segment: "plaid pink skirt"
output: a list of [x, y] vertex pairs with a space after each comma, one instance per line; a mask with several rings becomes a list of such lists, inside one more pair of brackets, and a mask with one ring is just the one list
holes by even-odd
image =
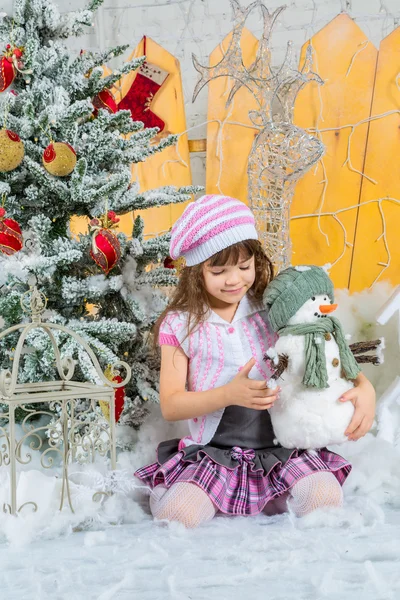
[[244, 450], [236, 446], [231, 449], [231, 455], [237, 462], [237, 466], [230, 468], [219, 463], [206, 454], [207, 446], [198, 450], [196, 462], [185, 460], [185, 451], [178, 451], [162, 464], [156, 462], [139, 469], [133, 474], [152, 489], [158, 485], [163, 485], [168, 488], [173, 484], [179, 482], [188, 482], [196, 484], [206, 493], [219, 511], [232, 515], [255, 515], [261, 512], [268, 502], [285, 493], [300, 479], [318, 471], [332, 472], [342, 486], [351, 470], [351, 465], [339, 455], [326, 449], [315, 451], [304, 451], [294, 450], [285, 463], [277, 462], [267, 473], [262, 469], [256, 469], [254, 464], [255, 450]]

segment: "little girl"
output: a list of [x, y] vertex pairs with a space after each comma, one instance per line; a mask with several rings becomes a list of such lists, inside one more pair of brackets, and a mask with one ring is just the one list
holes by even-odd
[[[163, 417], [169, 421], [188, 419], [190, 434], [183, 438], [164, 441], [158, 446], [157, 461], [136, 471], [135, 476], [151, 488], [150, 508], [154, 518], [180, 522], [189, 527], [194, 527], [213, 518], [217, 511], [231, 515], [254, 515], [263, 511], [269, 514], [285, 511], [287, 502], [296, 515], [302, 516], [319, 507], [341, 505], [343, 496], [341, 488], [351, 469], [350, 464], [342, 457], [324, 448], [316, 452], [285, 449], [275, 443], [268, 409], [279, 399], [279, 389], [268, 389], [266, 384], [271, 374], [263, 358], [267, 349], [275, 344], [275, 338], [268, 324], [268, 316], [261, 302], [264, 290], [273, 276], [273, 269], [258, 240], [253, 215], [246, 205], [233, 198], [207, 194], [189, 205], [172, 228], [170, 254], [173, 259], [184, 256], [186, 264], [171, 302], [157, 323], [155, 329], [161, 349], [160, 401]], [[374, 409], [374, 391], [368, 380], [361, 374], [347, 398], [356, 405], [355, 416], [346, 433], [354, 440], [365, 434], [372, 424]]]

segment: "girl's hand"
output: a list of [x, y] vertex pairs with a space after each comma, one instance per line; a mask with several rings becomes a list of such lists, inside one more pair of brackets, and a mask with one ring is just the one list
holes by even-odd
[[268, 389], [266, 381], [250, 380], [248, 376], [256, 361], [252, 358], [240, 371], [229, 384], [226, 385], [226, 391], [227, 405], [236, 405], [257, 410], [265, 410], [270, 408], [279, 397], [280, 388]]
[[374, 388], [368, 379], [360, 372], [355, 381], [355, 387], [342, 395], [339, 399], [342, 402], [351, 401], [355, 408], [353, 417], [345, 432], [349, 440], [356, 441], [365, 435], [371, 429], [374, 419], [376, 398]]

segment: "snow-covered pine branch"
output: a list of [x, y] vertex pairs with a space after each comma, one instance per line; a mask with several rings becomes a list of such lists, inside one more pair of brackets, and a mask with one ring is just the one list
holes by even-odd
[[129, 189], [122, 198], [114, 202], [114, 210], [115, 210], [121, 213], [129, 212], [133, 210], [141, 210], [149, 208], [171, 204], [171, 199], [175, 203], [181, 203], [189, 201], [191, 199], [191, 195], [186, 192], [186, 188], [176, 188], [171, 186], [167, 186], [162, 188], [134, 194]]
[[[121, 55], [127, 47], [119, 46], [100, 53], [82, 52], [75, 55], [64, 45], [62, 38], [78, 34], [93, 23], [93, 12], [102, 0], [92, 0], [84, 10], [62, 15], [52, 0], [14, 0], [14, 15], [0, 19], [0, 47], [10, 42], [10, 31], [13, 26], [13, 43], [24, 48], [22, 61], [29, 74], [18, 72], [12, 85], [16, 95], [7, 90], [0, 95], [0, 111], [9, 108], [7, 126], [20, 136], [25, 146], [25, 158], [15, 171], [0, 174], [0, 193], [5, 193], [7, 217], [14, 218], [23, 229], [24, 244], [21, 250], [11, 256], [0, 255], [0, 313], [6, 327], [26, 319], [20, 305], [20, 297], [27, 290], [30, 275], [35, 274], [39, 286], [48, 299], [45, 317], [80, 332], [98, 354], [103, 369], [111, 359], [127, 359], [136, 373], [125, 390], [127, 399], [123, 422], [137, 427], [147, 412], [145, 399], [157, 399], [158, 365], [145, 342], [154, 323], [168, 302], [164, 287], [177, 283], [174, 270], [154, 267], [154, 263], [162, 263], [168, 252], [168, 235], [145, 241], [143, 217], [135, 217], [130, 238], [114, 229], [121, 257], [107, 276], [91, 257], [92, 233], [84, 227], [78, 236], [70, 231], [71, 216], [78, 215], [89, 219], [103, 216], [106, 208], [118, 215], [131, 210], [188, 201], [199, 188], [176, 186], [142, 192], [131, 178], [132, 163], [139, 163], [177, 142], [178, 135], [155, 138], [158, 128], [144, 128], [143, 123], [132, 121], [130, 110], [122, 110], [111, 114], [104, 109], [94, 110], [93, 97], [105, 88], [110, 89], [124, 74], [137, 69], [146, 58], [141, 57], [123, 65], [104, 78], [103, 68], [109, 59]], [[33, 334], [31, 350], [24, 355], [20, 374], [23, 381], [38, 381], [56, 377], [53, 350], [44, 336]], [[71, 144], [78, 158], [72, 174], [63, 177], [50, 174], [43, 165], [43, 152], [51, 140]], [[95, 379], [90, 359], [74, 342], [60, 336], [61, 354], [77, 360], [76, 377]], [[16, 339], [0, 342], [0, 367], [9, 368]]]

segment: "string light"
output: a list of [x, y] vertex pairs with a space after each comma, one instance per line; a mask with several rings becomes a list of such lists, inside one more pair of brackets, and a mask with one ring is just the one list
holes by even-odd
[[290, 221], [307, 218], [318, 217], [316, 216], [325, 217], [331, 216], [341, 226], [343, 233], [343, 249], [341, 253], [332, 264], [332, 266], [336, 265], [344, 255], [346, 250], [346, 246], [352, 247], [352, 245], [347, 238], [347, 232], [345, 227], [338, 217], [339, 214], [352, 210], [362, 208], [370, 204], [377, 203], [382, 221], [382, 233], [375, 241], [383, 240], [384, 246], [387, 253], [387, 261], [384, 263], [376, 263], [380, 266], [384, 267], [376, 277], [370, 287], [374, 285], [390, 265], [391, 263], [391, 254], [387, 239], [386, 219], [382, 207], [383, 202], [391, 202], [400, 206], [400, 199], [388, 196], [380, 198], [373, 199], [347, 207], [341, 208], [335, 211], [320, 213], [319, 215], [316, 213], [312, 213], [292, 216]]
[[352, 58], [347, 71], [345, 77], [349, 77], [348, 76], [353, 66], [355, 59], [358, 55], [358, 54], [364, 50], [365, 50], [369, 43], [369, 40], [365, 40], [365, 41], [358, 45], [363, 46], [357, 50], [354, 54]]
[[[346, 247], [353, 247], [347, 237], [347, 232], [345, 227], [338, 215], [349, 210], [359, 209], [370, 204], [377, 203], [382, 222], [382, 234], [378, 237], [376, 241], [382, 240], [387, 254], [387, 261], [384, 263], [376, 263], [383, 267], [371, 284], [371, 288], [382, 276], [391, 263], [391, 254], [387, 238], [386, 221], [382, 205], [384, 201], [389, 201], [399, 205], [400, 200], [389, 196], [371, 200], [340, 209], [330, 212], [322, 212], [329, 183], [323, 158], [322, 156], [319, 162], [323, 171], [323, 178], [321, 182], [323, 186], [320, 203], [316, 213], [310, 214], [304, 214], [291, 217], [291, 220], [314, 217], [318, 217], [318, 227], [320, 232], [325, 238], [327, 245], [330, 246], [329, 237], [322, 229], [321, 224], [321, 217], [332, 217], [340, 227], [343, 233], [343, 247], [340, 253], [332, 265], [337, 264], [343, 257], [346, 251]], [[376, 120], [384, 118], [393, 114], [400, 114], [399, 110], [395, 109], [363, 119], [356, 123], [347, 124], [335, 127], [319, 128], [319, 121], [322, 120], [323, 106], [322, 91], [320, 86], [318, 86], [318, 92], [320, 108], [315, 127], [306, 129], [311, 133], [318, 135], [322, 141], [322, 133], [332, 131], [337, 132], [342, 129], [351, 128], [348, 139], [346, 157], [342, 167], [346, 166], [352, 171], [362, 176], [372, 183], [377, 183], [373, 178], [353, 166], [351, 158], [351, 144], [354, 133], [357, 127]], [[354, 54], [350, 62], [346, 75], [348, 76], [358, 54], [366, 48], [369, 42], [367, 39], [359, 46], [361, 46]], [[317, 54], [314, 49], [314, 60], [318, 72], [318, 59]], [[399, 74], [396, 78], [396, 85], [398, 85]]]

